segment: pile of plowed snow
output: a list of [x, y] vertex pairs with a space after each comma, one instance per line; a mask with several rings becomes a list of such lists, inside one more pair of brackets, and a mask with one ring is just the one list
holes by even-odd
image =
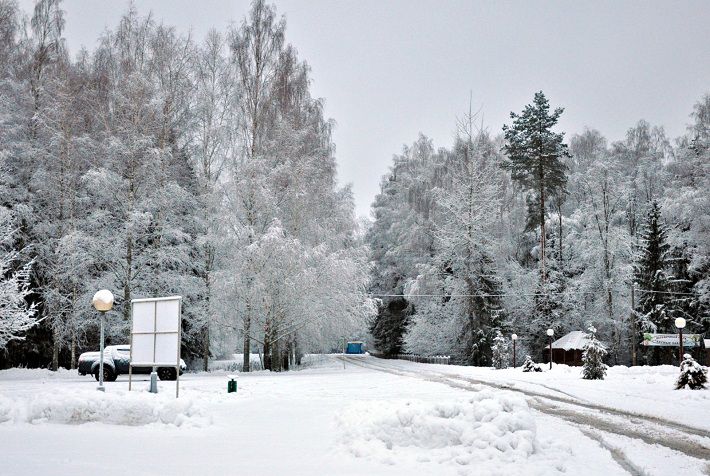
[[433, 403], [416, 400], [390, 401], [364, 401], [351, 405], [338, 417], [341, 428], [341, 442], [354, 456], [372, 458], [388, 464], [394, 464], [403, 460], [461, 465], [493, 463], [523, 463], [536, 451], [536, 426], [527, 403], [518, 395], [483, 390], [464, 399]]
[[208, 425], [212, 422], [206, 411], [189, 398], [175, 399], [174, 395], [160, 394], [152, 394], [145, 392], [119, 392], [103, 393], [92, 390], [90, 391], [70, 391], [47, 393], [41, 393], [26, 399], [21, 398], [15, 399], [0, 396], [0, 423], [44, 423], [77, 424], [96, 422], [110, 424], [135, 426], [153, 424], [165, 424], [179, 426], [199, 427]]

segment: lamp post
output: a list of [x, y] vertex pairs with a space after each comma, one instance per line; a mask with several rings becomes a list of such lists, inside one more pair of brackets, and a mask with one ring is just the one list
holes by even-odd
[[95, 293], [92, 300], [92, 304], [96, 310], [100, 312], [100, 353], [99, 376], [99, 385], [96, 389], [103, 392], [105, 391], [104, 384], [104, 318], [106, 312], [112, 309], [114, 301], [114, 295], [108, 290], [104, 289]]
[[683, 359], [684, 352], [683, 343], [683, 329], [686, 325], [686, 320], [681, 317], [675, 319], [675, 324], [679, 331], [679, 363], [682, 363]]
[[513, 368], [517, 367], [516, 366], [516, 342], [518, 337], [517, 334], [513, 333], [511, 336], [511, 338], [513, 342]]
[[549, 337], [549, 343], [550, 363], [550, 371], [552, 368], [552, 338], [554, 334], [554, 329], [550, 328], [546, 330], [546, 332]]

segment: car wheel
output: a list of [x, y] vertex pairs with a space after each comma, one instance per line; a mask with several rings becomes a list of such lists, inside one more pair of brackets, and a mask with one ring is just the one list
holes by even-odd
[[176, 378], [176, 374], [175, 369], [171, 368], [159, 368], [158, 371], [158, 377], [162, 380], [175, 380]]
[[[105, 365], [103, 371], [104, 369], [104, 379], [103, 377], [104, 382], [108, 382], [107, 381], [111, 382], [116, 380], [117, 379], [117, 375], [115, 374], [111, 368]], [[97, 367], [94, 373], [94, 376], [97, 381], [99, 381], [99, 368]]]

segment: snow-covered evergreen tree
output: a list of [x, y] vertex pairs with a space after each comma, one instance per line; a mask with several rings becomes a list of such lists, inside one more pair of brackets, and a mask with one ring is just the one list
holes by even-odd
[[511, 113], [512, 125], [503, 128], [507, 144], [503, 147], [509, 161], [503, 163], [504, 167], [511, 171], [511, 177], [530, 193], [527, 198], [528, 210], [527, 230], [531, 230], [539, 227], [540, 246], [539, 250], [540, 276], [543, 282], [546, 278], [545, 258], [546, 254], [546, 218], [550, 203], [555, 196], [561, 197], [564, 193], [566, 182], [566, 166], [563, 159], [569, 155], [567, 145], [563, 143], [564, 133], [556, 133], [552, 131], [564, 109], [558, 108], [551, 112], [549, 102], [542, 91], [535, 93], [533, 103], [526, 106], [521, 114]]
[[663, 332], [672, 331], [672, 323], [668, 313], [667, 304], [669, 297], [667, 293], [671, 291], [668, 276], [670, 246], [667, 239], [668, 229], [662, 219], [660, 207], [657, 201], [653, 200], [649, 206], [647, 217], [640, 239], [638, 254], [635, 264], [635, 277], [637, 284], [641, 289], [638, 301], [637, 310], [643, 329]]
[[606, 375], [607, 367], [603, 362], [604, 356], [608, 353], [605, 347], [596, 337], [597, 328], [590, 326], [588, 330], [590, 332], [587, 337], [587, 342], [585, 343], [582, 356], [583, 366], [582, 374], [584, 379], [595, 380], [603, 380]]
[[530, 355], [526, 355], [525, 361], [524, 362], [522, 366], [522, 371], [525, 372], [542, 372], [542, 369], [539, 364], [536, 364], [532, 359]]
[[676, 382], [676, 389], [682, 389], [687, 386], [691, 389], [704, 389], [707, 382], [707, 377], [708, 369], [702, 366], [695, 361], [690, 354], [684, 354], [680, 367], [680, 374]]
[[493, 341], [492, 350], [492, 363], [495, 368], [500, 369], [507, 368], [510, 360], [510, 348], [509, 341], [498, 331]]

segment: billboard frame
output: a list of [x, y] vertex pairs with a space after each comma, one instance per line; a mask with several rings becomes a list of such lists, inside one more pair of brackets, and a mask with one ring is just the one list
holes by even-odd
[[[154, 372], [157, 367], [175, 367], [176, 373], [176, 399], [179, 395], [180, 362], [181, 348], [182, 312], [182, 296], [172, 296], [152, 298], [131, 299], [131, 318], [130, 341], [129, 385], [129, 391], [131, 391], [132, 385], [132, 370], [134, 366], [133, 355], [134, 353], [134, 335], [153, 335], [153, 354], [152, 367]], [[157, 326], [158, 314], [157, 310], [158, 302], [167, 302], [170, 301], [178, 301], [177, 331], [157, 331]], [[177, 336], [177, 351], [175, 364], [156, 363], [157, 335], [172, 335], [174, 334]], [[154, 303], [153, 314], [153, 331], [146, 331], [134, 332], [134, 303], [150, 303]], [[146, 363], [139, 363], [135, 366], [141, 367], [145, 367]]]

